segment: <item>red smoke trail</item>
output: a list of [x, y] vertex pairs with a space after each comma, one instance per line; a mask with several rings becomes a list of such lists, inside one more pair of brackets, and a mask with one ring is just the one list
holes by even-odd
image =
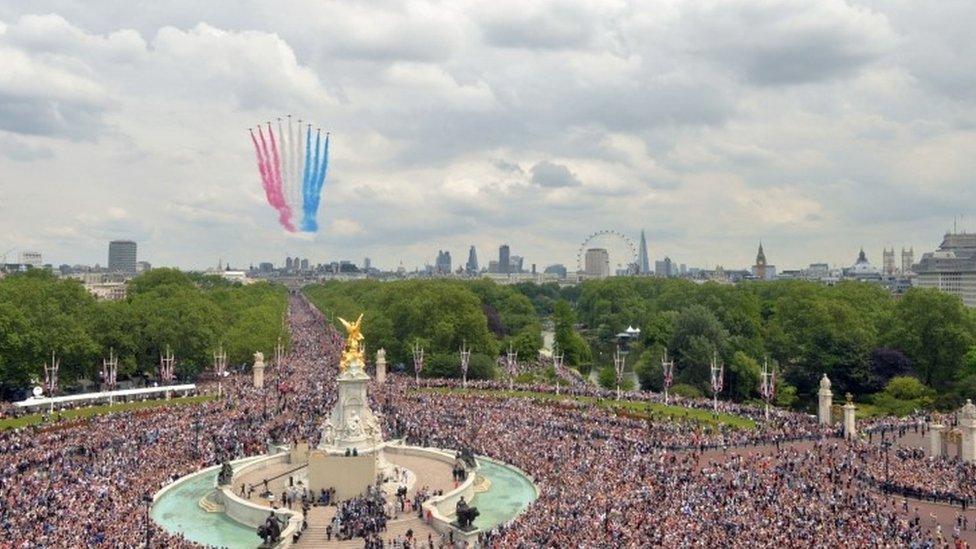
[[271, 204], [279, 211], [279, 222], [287, 229], [293, 232], [295, 229], [291, 221], [292, 212], [286, 201], [283, 191], [283, 182], [281, 172], [279, 155], [275, 137], [271, 127], [270, 122], [268, 124], [269, 134], [273, 161], [272, 166], [272, 195], [275, 200], [275, 204]]
[[[268, 202], [273, 207], [279, 212], [279, 222], [284, 228], [290, 232], [295, 232], [295, 228], [290, 219], [290, 210], [281, 198], [280, 185], [276, 185], [275, 176], [274, 171], [270, 165], [270, 157], [267, 144], [261, 127], [259, 125], [259, 136], [261, 144], [262, 157], [264, 161], [263, 166], [263, 173], [267, 176], [262, 178]], [[277, 193], [274, 188], [278, 187]]]

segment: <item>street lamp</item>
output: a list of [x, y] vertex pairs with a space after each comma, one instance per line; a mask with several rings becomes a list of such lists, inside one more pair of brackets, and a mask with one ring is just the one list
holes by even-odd
[[147, 549], [150, 547], [151, 539], [151, 523], [150, 512], [153, 501], [153, 499], [150, 493], [146, 492], [142, 497], [142, 501], [145, 505], [146, 509], [146, 517], [145, 546]]
[[553, 360], [554, 370], [556, 374], [556, 394], [559, 395], [560, 391], [560, 380], [559, 373], [563, 366], [564, 353], [558, 352], [558, 348], [554, 345], [552, 354]]
[[665, 347], [661, 362], [663, 373], [664, 403], [668, 405], [669, 395], [669, 389], [673, 382], [674, 364], [673, 360], [668, 361], [668, 355], [667, 350]]
[[222, 379], [225, 375], [227, 362], [227, 355], [223, 348], [221, 343], [218, 349], [214, 354], [214, 369], [218, 382], [218, 399], [222, 398]]
[[413, 354], [415, 374], [415, 381], [419, 386], [419, 375], [423, 368], [424, 354], [424, 349], [420, 345], [419, 340], [416, 340], [413, 349]]
[[764, 357], [763, 368], [761, 372], [761, 388], [760, 386], [761, 395], [765, 402], [765, 419], [769, 421], [769, 410], [770, 402], [775, 394], [775, 387], [776, 379], [775, 372], [769, 370], [768, 359]]
[[109, 399], [109, 405], [113, 404], [114, 398], [111, 393], [116, 388], [118, 361], [117, 356], [114, 355], [114, 349], [110, 348], [110, 357], [107, 359], [103, 359], [103, 364], [101, 372], [100, 372], [103, 384], [107, 387], [110, 393]]
[[620, 383], [626, 359], [626, 352], [622, 350], [620, 346], [618, 346], [613, 357], [615, 373], [616, 389], [616, 399], [620, 401], [621, 393]]
[[467, 376], [470, 356], [471, 354], [471, 348], [466, 345], [466, 340], [464, 340], [461, 347], [460, 352], [461, 366], [463, 379], [462, 384], [464, 388], [466, 388], [467, 380]]
[[722, 391], [724, 384], [724, 364], [719, 364], [717, 360], [717, 353], [713, 352], [713, 356], [710, 369], [711, 377], [711, 386], [713, 393], [713, 409], [716, 414], [717, 412], [717, 394]]
[[[58, 389], [60, 360], [56, 358], [54, 350], [51, 354], [51, 362], [49, 365], [46, 361], [44, 366], [45, 378], [44, 388], [49, 397], [54, 397]], [[53, 414], [53, 399], [50, 406], [50, 413]]]
[[517, 371], [517, 351], [514, 350], [511, 343], [510, 344], [506, 359], [506, 365], [510, 378], [510, 390], [514, 390], [514, 381]]

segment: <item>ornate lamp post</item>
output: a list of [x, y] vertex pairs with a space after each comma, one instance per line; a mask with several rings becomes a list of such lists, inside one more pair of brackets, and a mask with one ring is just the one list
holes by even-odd
[[[52, 351], [50, 365], [46, 361], [44, 366], [45, 376], [44, 389], [49, 397], [54, 397], [58, 390], [59, 380], [59, 374], [60, 360], [56, 358], [55, 352]], [[50, 407], [50, 412], [53, 413], [53, 400]]]
[[466, 388], [467, 380], [467, 376], [471, 351], [470, 347], [466, 346], [466, 340], [464, 340], [461, 347], [460, 352], [461, 365], [462, 375], [462, 386]]
[[559, 372], [563, 366], [564, 357], [564, 353], [557, 352], [558, 348], [554, 344], [553, 351], [553, 361], [554, 369], [556, 373], [556, 394], [559, 395], [560, 391], [560, 381]]
[[717, 413], [717, 394], [722, 391], [724, 384], [724, 364], [719, 364], [717, 360], [717, 354], [713, 352], [713, 357], [710, 370], [711, 374], [711, 386], [713, 393], [713, 411]]
[[776, 377], [775, 372], [769, 370], [768, 361], [764, 356], [763, 368], [761, 372], [761, 382], [760, 391], [765, 403], [765, 418], [768, 422], [769, 416], [769, 411], [770, 403], [775, 394]]
[[620, 385], [626, 359], [626, 353], [622, 351], [620, 347], [618, 346], [614, 354], [613, 359], [615, 372], [616, 390], [616, 399], [620, 401], [621, 395], [621, 389]]
[[661, 363], [662, 364], [663, 376], [664, 400], [665, 404], [668, 404], [669, 398], [669, 389], [673, 382], [674, 364], [674, 360], [668, 360], [667, 348], [665, 348]]
[[413, 348], [413, 353], [415, 376], [415, 381], [419, 386], [419, 375], [423, 368], [424, 356], [424, 349], [420, 345], [419, 339], [417, 340]]
[[146, 515], [145, 546], [147, 549], [150, 547], [151, 539], [151, 523], [150, 512], [153, 501], [153, 499], [150, 493], [146, 492], [142, 497], [142, 501], [146, 507]]
[[[114, 355], [114, 349], [110, 348], [110, 355], [108, 359], [103, 359], [103, 363], [100, 375], [101, 376], [103, 385], [107, 387], [110, 392], [115, 390], [117, 385], [117, 379], [118, 359], [116, 355]], [[109, 405], [113, 404], [114, 398], [110, 393], [109, 400]]]
[[506, 367], [510, 377], [510, 390], [514, 390], [514, 381], [517, 371], [517, 351], [514, 351], [511, 342], [507, 353], [506, 362]]
[[226, 373], [227, 357], [221, 343], [214, 355], [214, 371], [218, 381], [218, 399], [222, 398], [222, 380]]
[[[167, 344], [166, 351], [160, 356], [160, 379], [164, 386], [169, 386], [174, 378], [174, 369], [175, 359], [168, 345]], [[170, 396], [169, 389], [166, 392], [166, 399], [169, 400]]]

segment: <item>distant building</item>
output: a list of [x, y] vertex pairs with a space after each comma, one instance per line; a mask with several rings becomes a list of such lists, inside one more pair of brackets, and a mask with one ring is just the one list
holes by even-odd
[[371, 264], [371, 260], [369, 257], [365, 257], [363, 263], [364, 271], [370, 271], [372, 267]]
[[844, 276], [846, 277], [864, 281], [879, 281], [882, 277], [880, 271], [869, 262], [862, 247], [854, 265], [844, 270]]
[[[960, 297], [966, 306], [976, 307], [976, 234], [960, 233], [946, 233], [943, 240], [937, 251], [924, 253], [918, 264], [914, 268], [913, 286], [927, 288], [935, 288], [946, 293]], [[903, 249], [903, 259], [905, 254]]]
[[306, 271], [310, 270], [309, 269], [309, 261], [306, 257], [300, 261], [300, 266], [301, 270]]
[[655, 262], [655, 275], [659, 277], [671, 277], [675, 275], [674, 266], [673, 262], [668, 256], [663, 259]]
[[442, 274], [450, 274], [452, 271], [452, 259], [449, 251], [439, 251], [435, 263], [435, 272]]
[[500, 273], [500, 269], [499, 264], [497, 260], [490, 260], [489, 263], [488, 268], [488, 272], [494, 274]]
[[29, 266], [31, 268], [41, 268], [43, 265], [42, 254], [36, 251], [26, 250], [20, 253], [20, 264]]
[[560, 264], [556, 264], [545, 267], [544, 274], [556, 275], [560, 279], [565, 279], [567, 276], [567, 269], [564, 265]]
[[911, 247], [906, 251], [903, 247], [901, 253], [901, 272], [903, 276], [911, 276], [913, 272], [914, 260], [914, 254], [913, 247]]
[[291, 270], [293, 267], [293, 261], [291, 257], [286, 257], [285, 268], [287, 270]]
[[116, 240], [109, 243], [108, 264], [108, 270], [111, 272], [136, 273], [137, 253], [137, 245], [135, 242], [126, 240]]
[[498, 272], [501, 273], [511, 273], [510, 256], [510, 247], [506, 244], [502, 244], [499, 249]]
[[610, 276], [609, 252], [603, 248], [590, 248], [585, 251], [584, 260], [584, 275], [593, 278], [604, 278]]
[[510, 257], [510, 268], [509, 273], [523, 273], [523, 258], [520, 256], [516, 256], [514, 255]]
[[641, 233], [638, 256], [638, 274], [643, 275], [647, 275], [651, 274], [646, 240], [644, 231], [642, 229]]
[[475, 245], [471, 245], [469, 251], [468, 259], [465, 268], [468, 273], [476, 273], [479, 271], [479, 267]]
[[889, 250], [886, 246], [883, 250], [883, 257], [882, 272], [885, 277], [893, 277], [896, 273], [895, 251], [893, 247]]
[[136, 261], [136, 273], [140, 273], [148, 271], [152, 269], [151, 263], [144, 261]]
[[752, 269], [752, 275], [757, 278], [763, 280], [767, 279], [767, 262], [761, 241], [760, 242], [755, 264]]
[[273, 271], [274, 267], [273, 263], [269, 262], [262, 262], [259, 264], [259, 268], [260, 272], [265, 273], [269, 273]]

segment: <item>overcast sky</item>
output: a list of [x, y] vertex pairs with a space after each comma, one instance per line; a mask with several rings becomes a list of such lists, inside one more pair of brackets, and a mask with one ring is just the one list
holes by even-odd
[[[917, 254], [935, 247], [958, 214], [974, 230], [976, 154], [976, 1], [775, 1], [407, 2], [0, 1], [0, 251], [37, 249], [52, 263], [106, 263], [108, 239], [138, 240], [141, 260], [196, 269], [228, 260], [237, 266], [299, 254], [316, 261], [370, 257], [380, 266], [432, 264], [438, 249], [449, 249], [458, 265], [474, 243], [485, 265], [504, 241], [529, 263], [575, 265], [578, 244], [592, 231], [612, 228], [635, 238], [646, 229], [652, 261], [665, 255], [687, 265], [751, 265], [761, 239], [769, 261], [783, 270], [821, 261], [850, 265], [863, 245], [871, 261], [880, 265], [882, 246], [914, 246]], [[286, 234], [264, 199], [246, 127], [289, 113], [311, 119], [334, 133], [331, 162], [319, 217], [321, 232], [309, 237]]]

